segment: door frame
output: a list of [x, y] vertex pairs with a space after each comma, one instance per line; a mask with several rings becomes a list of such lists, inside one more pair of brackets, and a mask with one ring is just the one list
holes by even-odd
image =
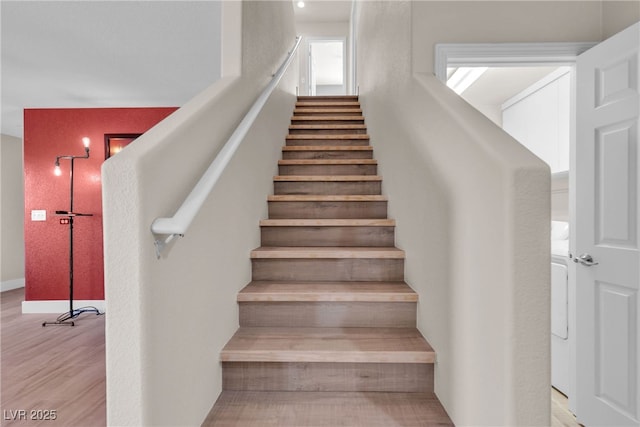
[[[502, 67], [513, 66], [547, 66], [552, 65], [572, 67], [571, 75], [570, 138], [569, 203], [569, 216], [570, 230], [574, 227], [576, 214], [575, 203], [575, 158], [574, 154], [577, 149], [576, 138], [576, 102], [575, 79], [575, 66], [578, 56], [601, 42], [588, 42], [560, 43], [551, 42], [547, 43], [450, 43], [436, 44], [435, 50], [434, 75], [446, 84], [448, 67], [475, 66], [498, 66]], [[570, 390], [574, 390], [574, 395], [569, 397], [569, 409], [575, 414], [575, 382], [576, 372], [569, 372], [570, 383]], [[569, 289], [575, 290], [576, 282], [576, 265], [568, 262], [569, 282]], [[575, 338], [575, 307], [569, 311], [569, 321]], [[575, 246], [575, 234], [570, 232], [569, 247], [569, 253], [573, 255]], [[570, 344], [570, 359], [576, 361], [575, 339]], [[575, 294], [570, 292], [569, 298], [575, 300]]]
[[446, 43], [436, 44], [435, 51], [434, 73], [441, 81], [446, 82], [447, 76], [447, 67], [452, 66], [458, 67], [463, 66], [515, 66], [574, 65], [578, 56], [600, 42], [588, 42], [562, 43], [548, 42], [544, 43]]
[[342, 60], [343, 58], [343, 86], [346, 95], [350, 92], [349, 88], [348, 75], [347, 53], [348, 47], [346, 37], [338, 36], [319, 36], [317, 37], [307, 37], [306, 39], [308, 48], [307, 61], [307, 69], [306, 75], [308, 80], [307, 87], [308, 94], [311, 95], [311, 75], [312, 71], [311, 52], [311, 46], [313, 43], [324, 42], [338, 42], [342, 43], [343, 49]]

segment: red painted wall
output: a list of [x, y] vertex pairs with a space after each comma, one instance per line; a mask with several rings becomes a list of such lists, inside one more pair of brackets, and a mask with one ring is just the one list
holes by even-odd
[[[62, 176], [54, 176], [55, 157], [63, 155], [84, 155], [82, 138], [87, 135], [91, 140], [90, 159], [76, 159], [74, 163], [74, 211], [94, 214], [90, 217], [77, 217], [74, 221], [74, 299], [91, 300], [104, 300], [103, 238], [102, 233], [101, 166], [105, 159], [104, 133], [143, 133], [177, 109], [175, 108], [108, 108], [104, 109], [25, 109], [24, 114], [25, 229], [25, 300], [63, 300], [69, 298], [69, 226], [60, 224], [60, 218], [54, 214], [56, 210], [69, 210], [70, 200], [69, 160], [60, 160]], [[46, 222], [31, 221], [31, 210], [46, 210]]]

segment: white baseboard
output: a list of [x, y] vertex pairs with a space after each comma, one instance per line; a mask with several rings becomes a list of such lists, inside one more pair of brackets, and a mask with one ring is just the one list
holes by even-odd
[[[32, 301], [22, 301], [22, 314], [30, 314], [49, 313], [54, 314], [69, 311], [69, 300], [36, 300]], [[97, 308], [101, 313], [105, 311], [106, 305], [104, 300], [74, 300], [73, 305], [74, 309], [76, 309], [88, 306]]]
[[0, 292], [3, 292], [20, 288], [24, 288], [25, 286], [25, 281], [24, 277], [19, 279], [14, 279], [0, 282]]

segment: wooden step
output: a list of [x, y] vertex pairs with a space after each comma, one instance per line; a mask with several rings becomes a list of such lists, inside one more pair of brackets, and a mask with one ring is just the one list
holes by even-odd
[[240, 291], [237, 298], [238, 302], [315, 302], [319, 301], [326, 302], [418, 302], [418, 295], [405, 282], [282, 282], [253, 281]]
[[347, 101], [352, 102], [358, 101], [358, 95], [321, 95], [319, 96], [298, 96], [297, 101], [302, 102], [343, 102]]
[[298, 108], [317, 108], [315, 109], [326, 108], [332, 109], [339, 108], [360, 108], [360, 103], [356, 101], [316, 101], [297, 101], [295, 107]]
[[261, 246], [339, 246], [356, 247], [360, 246], [387, 247], [394, 245], [394, 224], [392, 220], [364, 220], [360, 219], [344, 220], [266, 220], [260, 222], [261, 230]]
[[302, 146], [329, 145], [352, 146], [368, 146], [370, 138], [368, 134], [343, 134], [327, 135], [319, 134], [301, 135], [289, 134], [286, 138], [286, 146]]
[[377, 165], [377, 160], [373, 159], [288, 159], [278, 160], [278, 165], [362, 165]]
[[291, 159], [371, 159], [373, 156], [373, 148], [370, 146], [284, 146], [282, 156], [284, 160]]
[[355, 115], [359, 116], [362, 115], [362, 110], [359, 108], [301, 108], [294, 108], [294, 115]]
[[404, 252], [396, 248], [382, 247], [261, 247], [251, 252], [252, 270], [253, 280], [260, 281], [377, 281], [383, 282], [404, 280]]
[[269, 219], [285, 219], [289, 218], [310, 219], [318, 219], [339, 218], [348, 219], [359, 218], [364, 219], [387, 218], [387, 197], [376, 195], [269, 195], [268, 200]]
[[362, 124], [299, 124], [301, 125], [294, 124], [289, 126], [289, 133], [292, 135], [300, 134], [305, 135], [313, 134], [328, 135], [355, 134], [366, 134], [366, 125]]
[[281, 175], [360, 175], [377, 175], [377, 161], [374, 159], [287, 159], [278, 161], [279, 173]]
[[326, 115], [293, 115], [290, 122], [295, 125], [314, 124], [324, 124], [328, 125], [345, 124], [357, 124], [364, 125], [364, 116], [348, 115], [332, 115], [334, 116]]
[[241, 426], [245, 427], [268, 426], [276, 427], [285, 426], [356, 426], [379, 427], [402, 426], [410, 427], [427, 426], [445, 427], [454, 425], [434, 393], [370, 392], [335, 392], [309, 391], [304, 393], [293, 391], [270, 392], [264, 391], [223, 391], [202, 425], [204, 427]]
[[387, 201], [387, 196], [365, 195], [292, 195], [268, 195], [268, 201], [297, 202], [312, 202], [319, 201], [338, 202], [361, 201], [368, 202]]
[[290, 327], [274, 328], [264, 327], [248, 328], [240, 327], [221, 351], [221, 362], [326, 362], [349, 363], [435, 363], [435, 353], [417, 329], [413, 328], [304, 328]]
[[300, 327], [335, 327], [339, 328], [352, 327], [375, 328], [403, 328], [416, 327], [416, 302], [329, 302], [315, 301], [313, 302], [245, 302], [239, 303], [239, 323], [241, 327], [287, 327], [293, 325]]
[[393, 247], [260, 247], [251, 251], [251, 258], [254, 259], [404, 259], [405, 255], [403, 250]]
[[262, 282], [254, 281], [245, 287], [238, 295], [240, 327], [284, 327], [292, 325], [299, 327], [371, 327], [400, 328], [415, 327], [417, 295], [403, 282], [369, 282], [365, 283], [353, 282], [332, 282], [323, 284], [323, 282]]
[[274, 194], [279, 195], [381, 195], [381, 189], [382, 177], [374, 175], [279, 175], [274, 177]]
[[[405, 392], [416, 393], [433, 392], [433, 364], [417, 363], [342, 363], [304, 362], [223, 362], [222, 366], [223, 378], [223, 390], [261, 391], [332, 392]], [[301, 425], [299, 424], [277, 424], [279, 425]]]

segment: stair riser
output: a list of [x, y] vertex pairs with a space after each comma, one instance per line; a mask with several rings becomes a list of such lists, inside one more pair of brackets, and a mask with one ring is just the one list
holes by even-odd
[[381, 195], [381, 181], [352, 181], [338, 182], [328, 181], [306, 182], [294, 181], [296, 182], [285, 182], [279, 181], [274, 183], [274, 194], [279, 195]]
[[313, 96], [308, 96], [302, 95], [297, 97], [297, 102], [358, 102], [358, 95], [335, 95]]
[[261, 238], [262, 246], [323, 246], [327, 247], [336, 246], [349, 246], [356, 247], [360, 246], [389, 247], [394, 246], [394, 227], [373, 226], [369, 227], [351, 226], [333, 227], [329, 226], [319, 227], [296, 226], [296, 227], [277, 226], [275, 227], [261, 227]]
[[344, 101], [328, 102], [319, 102], [315, 101], [311, 102], [304, 101], [302, 102], [296, 102], [295, 109], [307, 108], [320, 109], [360, 109], [361, 107], [358, 102], [349, 101], [343, 102]]
[[298, 159], [372, 159], [373, 155], [372, 151], [335, 151], [323, 150], [321, 151], [283, 151], [282, 156], [283, 160]]
[[289, 131], [290, 134], [295, 135], [331, 135], [354, 134], [358, 134], [358, 135], [367, 133], [366, 129], [362, 128], [350, 129], [330, 128], [324, 129], [321, 128], [317, 129], [301, 129], [291, 128]]
[[279, 175], [303, 175], [307, 176], [312, 175], [377, 175], [377, 165], [373, 164], [374, 165], [331, 165], [321, 164], [319, 165], [279, 165]]
[[240, 326], [253, 327], [287, 327], [293, 325], [300, 327], [373, 327], [402, 328], [415, 327], [416, 321], [416, 303], [410, 302], [268, 302], [241, 302], [239, 306]]
[[346, 146], [369, 146], [369, 139], [347, 139], [349, 138], [339, 139], [291, 139], [287, 138], [286, 143], [287, 146], [312, 146], [323, 145]]
[[252, 259], [253, 280], [328, 281], [402, 281], [404, 277], [404, 259]]
[[387, 217], [387, 201], [359, 201], [337, 202], [273, 202], [268, 202], [269, 219], [289, 219], [293, 218], [308, 219], [329, 219], [333, 218], [356, 219], [360, 218], [365, 219], [383, 219]]
[[364, 119], [355, 116], [352, 118], [345, 118], [337, 120], [333, 119], [316, 119], [312, 120], [303, 118], [297, 116], [292, 119], [292, 124], [297, 125], [364, 125]]
[[348, 363], [252, 362], [222, 362], [223, 390], [270, 391], [330, 391], [334, 392], [347, 391], [396, 392], [433, 392], [434, 364], [364, 363]]
[[307, 115], [322, 116], [333, 116], [337, 115], [346, 116], [362, 116], [362, 111], [356, 108], [350, 109], [339, 109], [317, 108], [298, 108], [294, 110], [294, 116], [303, 116]]

